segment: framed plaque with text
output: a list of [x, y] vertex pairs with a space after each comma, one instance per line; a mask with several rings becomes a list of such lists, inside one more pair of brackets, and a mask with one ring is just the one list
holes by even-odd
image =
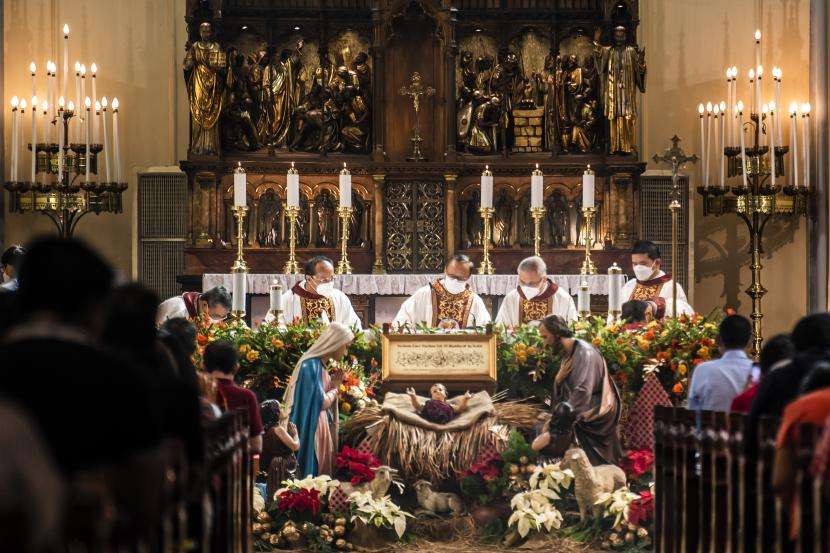
[[436, 382], [441, 382], [451, 391], [475, 390], [483, 388], [493, 391], [496, 385], [497, 369], [496, 354], [497, 336], [491, 332], [486, 334], [472, 333], [409, 334], [383, 333], [382, 338], [382, 377], [384, 390], [401, 391], [410, 386], [415, 387], [418, 392], [424, 394], [427, 388]]

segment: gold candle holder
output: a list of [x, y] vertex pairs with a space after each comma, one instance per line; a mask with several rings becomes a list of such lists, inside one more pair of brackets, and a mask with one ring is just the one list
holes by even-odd
[[593, 206], [586, 208], [582, 208], [584, 223], [585, 251], [585, 257], [580, 272], [581, 275], [592, 275], [597, 273], [596, 267], [591, 258], [590, 252], [593, 241], [593, 221], [596, 210]]
[[547, 210], [543, 207], [531, 207], [530, 210], [531, 216], [534, 222], [534, 256], [540, 256], [541, 236], [541, 222]]
[[301, 273], [299, 264], [296, 258], [296, 224], [298, 219], [300, 208], [296, 206], [286, 206], [286, 214], [289, 221], [289, 256], [283, 268], [283, 273], [288, 274], [297, 274]]
[[480, 265], [478, 268], [478, 274], [485, 274], [490, 275], [494, 274], [494, 268], [490, 259], [489, 252], [489, 248], [491, 237], [491, 232], [490, 221], [494, 214], [494, 208], [490, 207], [480, 207], [479, 212], [481, 215], [483, 223], [483, 257]]
[[248, 209], [246, 206], [234, 206], [233, 210], [237, 221], [237, 255], [231, 270], [233, 277], [233, 308], [231, 312], [231, 318], [235, 321], [239, 322], [244, 320], [246, 313], [244, 308], [246, 292], [246, 284], [245, 280], [248, 269], [247, 265], [244, 259], [244, 224], [246, 213]]
[[340, 206], [338, 209], [338, 213], [341, 220], [341, 258], [337, 265], [336, 274], [340, 275], [347, 274], [352, 274], [352, 267], [348, 259], [347, 251], [348, 247], [349, 231], [349, 224], [353, 208]]

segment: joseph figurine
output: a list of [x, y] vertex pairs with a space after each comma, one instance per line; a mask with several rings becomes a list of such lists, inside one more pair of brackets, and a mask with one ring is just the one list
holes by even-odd
[[613, 34], [613, 46], [602, 46], [598, 42], [601, 29], [597, 29], [594, 39], [596, 63], [600, 84], [600, 99], [603, 111], [609, 123], [609, 153], [629, 154], [635, 151], [635, 134], [637, 114], [636, 109], [636, 91], [645, 92], [646, 71], [645, 51], [634, 45], [627, 44], [627, 35], [625, 27], [617, 26]]
[[191, 136], [190, 151], [197, 155], [217, 155], [219, 148], [218, 122], [223, 106], [223, 80], [219, 74], [225, 70], [225, 55], [218, 42], [211, 41], [212, 29], [210, 22], [203, 22], [199, 28], [200, 40], [194, 43], [188, 48], [183, 67], [187, 88], [191, 117]]

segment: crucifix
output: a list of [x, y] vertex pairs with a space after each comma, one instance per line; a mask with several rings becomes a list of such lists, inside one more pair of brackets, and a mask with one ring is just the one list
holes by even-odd
[[425, 161], [426, 159], [422, 153], [420, 147], [423, 140], [420, 135], [419, 117], [421, 96], [428, 97], [432, 96], [435, 92], [434, 88], [428, 86], [424, 87], [422, 82], [422, 78], [418, 72], [414, 72], [411, 77], [410, 85], [401, 87], [400, 94], [412, 98], [414, 113], [413, 136], [411, 140], [413, 147], [412, 155], [406, 161]]
[[678, 217], [681, 206], [679, 201], [680, 197], [680, 193], [678, 181], [678, 171], [687, 162], [695, 163], [698, 159], [696, 155], [687, 156], [679, 145], [680, 139], [676, 134], [671, 139], [672, 147], [664, 151], [664, 154], [655, 154], [652, 159], [656, 163], [670, 163], [672, 174], [672, 186], [671, 201], [669, 207], [672, 217], [672, 281], [673, 285], [672, 294], [672, 316], [677, 319], [677, 275], [676, 271], [677, 253], [677, 245]]

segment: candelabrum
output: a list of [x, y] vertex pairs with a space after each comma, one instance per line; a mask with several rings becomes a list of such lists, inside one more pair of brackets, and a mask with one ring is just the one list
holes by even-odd
[[[59, 144], [45, 142], [27, 145], [30, 152], [34, 147], [36, 160], [34, 180], [8, 180], [3, 185], [9, 193], [9, 211], [18, 213], [39, 212], [50, 218], [61, 237], [71, 237], [80, 219], [90, 213], [122, 213], [122, 194], [129, 185], [116, 179], [109, 181], [97, 178], [99, 174], [99, 155], [103, 150], [102, 144], [89, 144], [88, 154], [86, 144], [69, 143], [69, 126], [72, 118], [78, 116], [73, 110], [60, 109], [53, 122], [58, 132], [64, 134]], [[95, 175], [96, 180], [91, 180], [89, 175]], [[42, 181], [36, 178], [42, 173]]]
[[531, 216], [534, 222], [534, 256], [540, 256], [541, 234], [541, 222], [546, 211], [545, 207], [531, 207], [530, 210]]
[[671, 140], [672, 146], [662, 154], [653, 156], [653, 160], [657, 163], [670, 163], [672, 170], [672, 185], [671, 200], [669, 206], [672, 218], [672, 255], [671, 268], [673, 288], [672, 293], [672, 315], [675, 319], [678, 313], [677, 306], [677, 273], [679, 214], [681, 208], [680, 199], [680, 191], [678, 177], [679, 169], [687, 162], [695, 163], [697, 159], [696, 155], [687, 156], [679, 145], [681, 139], [675, 134]]
[[[762, 325], [762, 299], [766, 291], [761, 282], [762, 271], [761, 256], [763, 252], [763, 234], [767, 223], [773, 216], [797, 218], [808, 213], [808, 188], [794, 183], [782, 188], [777, 184], [772, 184], [771, 173], [770, 148], [761, 144], [763, 134], [774, 132], [765, 115], [753, 113], [737, 132], [743, 133], [745, 128], [752, 133], [753, 146], [741, 149], [725, 147], [722, 154], [730, 159], [728, 176], [733, 176], [731, 169], [735, 168], [734, 175], [743, 177], [735, 187], [710, 186], [706, 183], [696, 189], [703, 198], [703, 216], [718, 216], [734, 213], [746, 224], [750, 238], [749, 242], [750, 266], [752, 277], [751, 285], [746, 291], [752, 300], [753, 355], [758, 356], [763, 342]], [[788, 147], [774, 146], [776, 176], [784, 177], [784, 155], [789, 151]], [[746, 156], [741, 156], [742, 149]]]
[[296, 225], [299, 214], [300, 208], [296, 206], [286, 206], [286, 214], [289, 221], [289, 257], [283, 268], [283, 273], [288, 274], [297, 274], [301, 273], [299, 264], [296, 258]]
[[494, 208], [490, 207], [479, 207], [479, 213], [481, 214], [483, 225], [483, 238], [482, 242], [483, 246], [483, 255], [482, 260], [478, 268], [478, 274], [485, 274], [490, 275], [494, 274], [494, 268], [489, 256], [489, 249], [491, 238], [491, 220], [494, 214]]
[[593, 221], [596, 211], [596, 207], [590, 207], [582, 209], [584, 224], [585, 252], [585, 257], [580, 272], [581, 275], [592, 275], [597, 273], [596, 267], [591, 258], [590, 252], [593, 241]]
[[233, 210], [237, 221], [237, 255], [231, 269], [233, 280], [233, 306], [231, 314], [232, 318], [236, 321], [240, 321], [244, 320], [246, 313], [245, 309], [246, 293], [246, 277], [248, 270], [247, 264], [244, 259], [244, 228], [245, 218], [247, 210], [247, 206], [234, 206]]
[[352, 267], [348, 259], [349, 224], [353, 211], [352, 207], [342, 206], [338, 208], [338, 212], [341, 222], [341, 258], [338, 263], [336, 271], [336, 274], [340, 275], [347, 274], [352, 274]]

